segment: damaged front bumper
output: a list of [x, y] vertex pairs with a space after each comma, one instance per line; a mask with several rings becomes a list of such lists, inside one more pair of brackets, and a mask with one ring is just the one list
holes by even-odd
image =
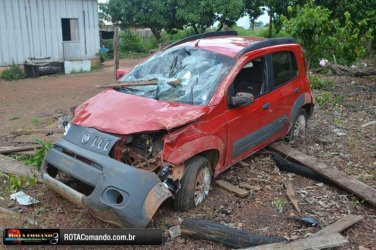
[[[159, 207], [171, 194], [167, 187], [162, 183], [155, 173], [138, 169], [120, 162], [111, 158], [78, 146], [62, 138], [47, 152], [42, 169], [42, 177], [46, 185], [53, 190], [77, 205], [87, 208], [102, 220], [115, 224], [121, 227], [146, 227], [154, 214]], [[91, 194], [86, 195], [74, 189], [56, 178], [61, 172], [88, 185], [92, 190]]]

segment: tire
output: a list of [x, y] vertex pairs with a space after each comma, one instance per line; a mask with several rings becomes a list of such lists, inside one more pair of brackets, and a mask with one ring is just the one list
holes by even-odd
[[[211, 182], [212, 173], [210, 163], [205, 157], [199, 156], [195, 156], [185, 162], [186, 169], [184, 174], [180, 182], [181, 186], [180, 190], [177, 193], [173, 201], [173, 206], [175, 210], [180, 211], [187, 211], [197, 206], [204, 201], [208, 194], [210, 188]], [[199, 188], [199, 190], [195, 189]]]
[[304, 108], [300, 109], [293, 121], [290, 129], [285, 138], [287, 141], [291, 141], [295, 139], [296, 137], [300, 136], [305, 129], [307, 125], [308, 117], [306, 112]]

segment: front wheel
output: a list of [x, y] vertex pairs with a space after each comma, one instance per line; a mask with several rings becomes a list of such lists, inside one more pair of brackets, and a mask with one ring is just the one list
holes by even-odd
[[211, 184], [211, 176], [212, 178], [210, 162], [204, 157], [200, 156], [195, 156], [185, 162], [185, 172], [181, 181], [181, 187], [175, 196], [173, 203], [174, 209], [180, 211], [187, 211], [197, 206], [205, 200], [208, 195]]
[[302, 108], [302, 110], [301, 108], [293, 121], [291, 128], [286, 137], [287, 142], [288, 141], [292, 141], [295, 138], [301, 135], [305, 129], [307, 125], [307, 121], [308, 119], [306, 111]]

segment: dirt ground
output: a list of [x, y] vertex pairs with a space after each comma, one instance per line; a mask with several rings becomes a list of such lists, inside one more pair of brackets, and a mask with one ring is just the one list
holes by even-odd
[[[341, 233], [350, 241], [343, 247], [337, 249], [357, 249], [361, 246], [371, 249], [376, 249], [376, 210], [370, 205], [347, 192], [332, 186], [289, 173], [279, 171], [270, 157], [270, 151], [266, 149], [244, 160], [250, 165], [237, 164], [218, 177], [236, 185], [243, 181], [257, 188], [247, 198], [239, 198], [213, 184], [208, 199], [200, 206], [188, 212], [182, 213], [173, 211], [167, 202], [158, 210], [149, 226], [164, 229], [164, 242], [162, 246], [154, 248], [173, 249], [226, 249], [212, 242], [183, 238], [169, 239], [167, 231], [177, 218], [203, 218], [251, 232], [294, 239], [301, 238], [315, 232], [348, 214], [364, 215], [365, 219]], [[370, 121], [376, 120], [376, 79], [317, 75], [322, 79], [330, 80], [335, 84], [332, 92], [343, 97], [334, 108], [331, 103], [326, 107], [317, 106], [305, 134], [290, 144], [304, 153], [314, 157], [330, 166], [334, 166], [366, 184], [376, 188], [376, 125], [361, 126]], [[0, 145], [14, 145], [26, 143], [31, 137], [16, 137], [8, 135], [10, 131], [21, 128], [42, 128], [54, 122], [57, 114], [66, 111], [100, 91], [94, 86], [114, 81], [111, 64], [106, 64], [101, 71], [65, 76], [51, 76], [38, 79], [27, 79], [15, 82], [0, 81]], [[48, 189], [42, 184], [21, 188], [25, 192], [41, 202], [29, 207], [21, 207], [9, 199], [8, 182], [2, 177], [0, 184], [0, 206], [14, 209], [23, 214], [34, 218], [40, 227], [47, 228], [109, 228], [114, 227], [94, 217], [85, 210], [78, 208]], [[278, 212], [273, 201], [289, 201], [283, 183], [290, 179], [296, 192], [302, 212], [298, 213], [289, 202], [285, 205], [282, 214]], [[309, 227], [296, 221], [287, 219], [296, 216], [313, 217], [320, 220], [320, 227]], [[120, 67], [131, 67], [140, 60], [123, 60]], [[315, 97], [323, 95], [323, 90], [313, 90]], [[125, 247], [108, 247], [115, 249]], [[81, 248], [94, 248], [90, 246]]]

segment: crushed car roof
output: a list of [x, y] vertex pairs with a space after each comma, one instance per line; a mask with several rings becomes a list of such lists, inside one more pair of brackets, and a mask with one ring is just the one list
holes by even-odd
[[195, 46], [199, 48], [223, 54], [230, 57], [235, 57], [242, 50], [247, 47], [260, 41], [266, 40], [265, 38], [255, 37], [228, 36], [219, 36], [217, 37], [210, 37], [198, 39], [183, 43], [178, 46]]

